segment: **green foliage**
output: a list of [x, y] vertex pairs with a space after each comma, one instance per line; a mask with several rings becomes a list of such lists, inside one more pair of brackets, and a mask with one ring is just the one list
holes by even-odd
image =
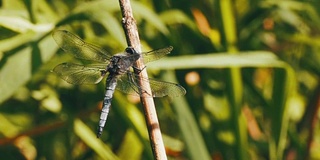
[[[132, 1], [133, 12], [138, 26], [141, 41], [144, 51], [170, 46], [174, 46], [173, 52], [167, 57], [149, 64], [147, 68], [151, 77], [181, 84], [187, 91], [185, 97], [156, 99], [157, 110], [168, 156], [171, 159], [320, 159], [317, 149], [319, 144], [318, 101], [320, 93], [319, 76], [320, 70], [319, 59], [320, 8], [317, 1], [268, 1], [250, 0], [182, 1]], [[141, 106], [134, 97], [115, 93], [110, 114], [101, 139], [95, 137], [104, 91], [104, 84], [92, 85], [69, 85], [50, 71], [59, 63], [77, 61], [57, 47], [51, 35], [54, 29], [65, 29], [78, 35], [90, 43], [103, 47], [111, 53], [121, 52], [126, 46], [125, 36], [121, 24], [121, 15], [117, 1], [61, 1], [27, 0], [29, 1], [4, 0], [0, 10], [0, 159], [153, 159]]]

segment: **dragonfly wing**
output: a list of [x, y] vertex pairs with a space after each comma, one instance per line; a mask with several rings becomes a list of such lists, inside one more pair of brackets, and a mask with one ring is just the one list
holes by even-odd
[[141, 96], [140, 91], [140, 90], [148, 94], [143, 94], [147, 97], [163, 97], [165, 96], [176, 97], [184, 95], [186, 91], [181, 85], [169, 82], [162, 81], [151, 79], [142, 78], [143, 81], [145, 81], [150, 84], [152, 92], [153, 93], [148, 93], [140, 87], [138, 81], [137, 77], [134, 76], [134, 73], [130, 72], [128, 74], [124, 75], [119, 79], [118, 84], [116, 89], [117, 89], [125, 93], [138, 96]]
[[143, 58], [143, 60], [145, 64], [149, 62], [157, 60], [163, 57], [171, 52], [173, 48], [174, 47], [170, 46], [165, 48], [160, 49], [147, 52], [143, 52], [141, 53]]
[[57, 30], [52, 33], [53, 37], [56, 42], [65, 52], [69, 52], [73, 54], [76, 58], [101, 62], [108, 62], [108, 60], [112, 57], [107, 52], [101, 48], [91, 44], [84, 42], [82, 39], [75, 35], [67, 31], [63, 30]]
[[132, 80], [131, 75], [134, 73], [129, 72], [129, 73], [122, 75], [118, 80], [117, 84], [116, 89], [124, 93], [136, 96], [140, 96], [139, 92], [139, 88], [137, 84], [136, 85], [136, 81], [132, 81], [131, 78]]
[[74, 84], [95, 84], [100, 82], [103, 78], [105, 73], [105, 69], [102, 68], [102, 66], [94, 66], [96, 65], [89, 66], [85, 66], [77, 64], [69, 63], [63, 63], [58, 65], [52, 70], [58, 75], [58, 76], [69, 83]]
[[186, 90], [180, 85], [175, 83], [168, 82], [157, 80], [151, 79], [146, 80], [144, 81], [149, 81], [151, 88], [154, 97], [162, 97], [166, 96], [173, 97], [177, 97], [182, 96], [186, 94]]

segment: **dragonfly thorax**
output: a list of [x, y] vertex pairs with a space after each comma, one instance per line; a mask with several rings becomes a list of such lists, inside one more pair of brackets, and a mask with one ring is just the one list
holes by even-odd
[[107, 66], [107, 70], [110, 74], [119, 75], [120, 75], [124, 74], [129, 71], [130, 67], [132, 66], [134, 62], [140, 58], [140, 55], [138, 54], [134, 54], [132, 55], [124, 53], [125, 54], [118, 54], [113, 56], [110, 61], [109, 65]]

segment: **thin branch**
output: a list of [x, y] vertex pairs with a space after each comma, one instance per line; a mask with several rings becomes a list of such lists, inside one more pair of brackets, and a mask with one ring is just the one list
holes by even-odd
[[[154, 103], [153, 98], [146, 98], [145, 96], [141, 96], [141, 100], [143, 107], [147, 125], [148, 129], [149, 137], [153, 153], [156, 160], [162, 160], [167, 159], [165, 148], [163, 142], [159, 124]], [[129, 0], [119, 0], [121, 10], [123, 18], [122, 17], [122, 22], [125, 33], [128, 46], [132, 46], [137, 52], [141, 53], [141, 48], [139, 36], [137, 28], [135, 21], [133, 17], [131, 5]], [[135, 67], [143, 70], [139, 73], [139, 77], [149, 78], [147, 74], [146, 69], [143, 69], [144, 65], [141, 59], [140, 59], [135, 63]], [[141, 93], [144, 94], [151, 93], [150, 84], [144, 81], [140, 80], [139, 85], [148, 93]]]
[[26, 136], [31, 137], [29, 136], [34, 136], [41, 135], [41, 134], [56, 130], [56, 129], [64, 127], [66, 124], [66, 122], [64, 121], [57, 121], [51, 124], [47, 124], [38, 126], [33, 128], [29, 130], [19, 134], [13, 137], [9, 138], [0, 138], [0, 146], [2, 146], [14, 143], [14, 141], [15, 141], [21, 137]]

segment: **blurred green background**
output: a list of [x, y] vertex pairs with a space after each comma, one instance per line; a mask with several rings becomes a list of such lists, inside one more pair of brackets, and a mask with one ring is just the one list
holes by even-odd
[[[155, 98], [160, 125], [169, 159], [215, 160], [226, 159], [246, 160], [251, 159], [320, 159], [320, 128], [319, 122], [320, 88], [319, 83], [320, 63], [320, 2], [316, 0], [285, 1], [263, 0], [176, 0], [152, 1], [143, 0], [131, 2], [134, 14], [138, 26], [143, 52], [172, 45], [175, 50], [167, 57], [149, 64], [147, 69], [150, 77], [181, 84], [188, 92], [183, 98]], [[127, 45], [122, 27], [118, 1], [114, 0], [46, 0], [2, 0], [0, 12], [0, 159], [149, 159], [153, 158], [139, 98], [116, 92], [108, 119], [101, 139], [95, 138], [105, 86], [104, 81], [97, 85], [70, 85], [51, 72], [54, 67], [62, 62], [75, 61], [73, 57], [59, 49], [50, 33], [57, 28], [67, 30], [81, 37], [88, 42], [102, 47], [112, 54], [123, 51]]]

